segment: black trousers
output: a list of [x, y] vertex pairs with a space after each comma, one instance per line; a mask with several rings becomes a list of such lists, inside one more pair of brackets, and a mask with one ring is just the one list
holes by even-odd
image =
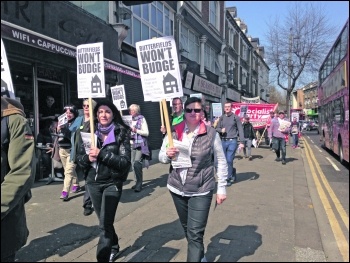
[[207, 223], [210, 207], [213, 195], [213, 191], [211, 191], [206, 195], [187, 197], [178, 195], [170, 191], [180, 221], [185, 233], [186, 238], [188, 243], [187, 258], [187, 262], [201, 262], [201, 260], [204, 256], [204, 244], [203, 242], [204, 234]]
[[113, 226], [117, 209], [122, 193], [122, 187], [117, 188], [117, 186], [113, 183], [104, 184], [98, 183], [89, 183], [87, 185], [94, 208], [99, 220], [99, 226], [100, 234], [99, 241], [97, 247], [96, 257], [98, 262], [108, 262], [112, 250], [118, 250], [119, 248], [118, 237]]

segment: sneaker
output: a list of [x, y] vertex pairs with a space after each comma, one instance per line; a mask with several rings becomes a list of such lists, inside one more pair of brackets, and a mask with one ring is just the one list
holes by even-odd
[[279, 162], [280, 160], [281, 162], [281, 158], [276, 158], [275, 161]]
[[56, 173], [56, 176], [59, 178], [63, 178], [63, 177], [62, 173], [58, 173], [60, 172]]
[[81, 189], [79, 185], [73, 185], [71, 192], [72, 193], [76, 193], [80, 191]]
[[228, 187], [232, 185], [232, 183], [230, 179], [227, 180], [227, 185], [226, 186]]
[[249, 161], [253, 160], [252, 159], [252, 156], [249, 156]]
[[92, 207], [85, 207], [84, 210], [83, 214], [85, 215], [83, 216], [88, 216], [92, 214], [94, 210]]
[[119, 255], [119, 249], [117, 250], [115, 250], [111, 252], [109, 262], [114, 262], [117, 258]]
[[68, 195], [69, 197], [68, 192], [64, 191], [62, 191], [60, 198], [61, 199], [63, 199], [63, 201], [67, 201], [68, 199]]
[[236, 180], [236, 176], [234, 176], [230, 178], [230, 181], [232, 185]]
[[282, 165], [285, 165], [286, 163], [286, 161], [284, 160], [282, 160]]

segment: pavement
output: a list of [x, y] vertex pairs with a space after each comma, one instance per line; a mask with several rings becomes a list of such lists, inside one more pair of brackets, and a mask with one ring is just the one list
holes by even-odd
[[[287, 145], [287, 165], [275, 161], [276, 155], [266, 146], [262, 145], [252, 149], [253, 161], [243, 158], [243, 154], [238, 154], [234, 162], [237, 172], [237, 182], [227, 188], [227, 200], [215, 208], [215, 197], [213, 201], [206, 229], [204, 242], [206, 251], [206, 257], [209, 262], [231, 262], [235, 261], [246, 262], [325, 262], [326, 258], [318, 225], [308, 186], [307, 173], [304, 149], [293, 149]], [[167, 174], [169, 166], [153, 160], [149, 169], [144, 168], [144, 186], [142, 191], [137, 193], [132, 190], [133, 174], [129, 174], [117, 212], [114, 225], [118, 235], [122, 252], [116, 262], [186, 262], [187, 244], [170, 195], [166, 187]], [[82, 205], [83, 192], [71, 194], [68, 202], [64, 202], [59, 198], [63, 183], [55, 182], [47, 185], [43, 182], [36, 182], [32, 190], [33, 197], [26, 205], [27, 220], [30, 233], [27, 244], [17, 253], [16, 262], [96, 262], [96, 248], [98, 241], [98, 221], [95, 213], [84, 217]], [[158, 153], [154, 151], [153, 156], [157, 159]]]

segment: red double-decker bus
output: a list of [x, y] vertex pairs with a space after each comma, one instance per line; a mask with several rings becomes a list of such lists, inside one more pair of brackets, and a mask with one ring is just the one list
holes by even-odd
[[349, 162], [349, 88], [348, 84], [349, 70], [349, 19], [347, 21], [321, 66], [319, 72], [318, 103], [319, 109], [318, 113], [319, 119], [319, 127], [323, 142], [323, 146], [338, 155], [340, 162], [346, 161]]

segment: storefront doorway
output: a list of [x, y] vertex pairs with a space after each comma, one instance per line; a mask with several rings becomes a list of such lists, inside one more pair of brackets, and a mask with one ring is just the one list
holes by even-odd
[[63, 95], [63, 84], [47, 80], [48, 81], [42, 80], [38, 81], [38, 105], [39, 113], [38, 111], [39, 123], [39, 131], [49, 123], [42, 118], [47, 117], [49, 113], [48, 110], [48, 104], [53, 109], [49, 112], [57, 116], [63, 114], [63, 106], [64, 102]]

